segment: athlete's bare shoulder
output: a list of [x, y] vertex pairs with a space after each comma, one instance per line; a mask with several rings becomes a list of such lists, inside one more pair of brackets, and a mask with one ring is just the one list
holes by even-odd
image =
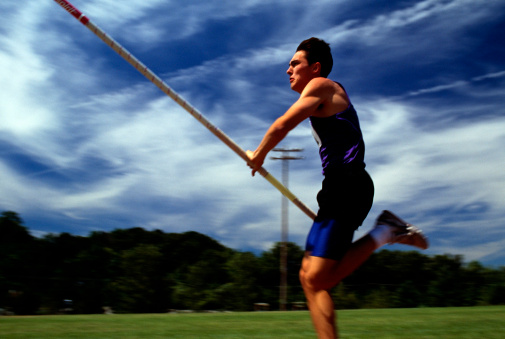
[[301, 97], [307, 96], [316, 97], [320, 98], [323, 102], [329, 99], [334, 95], [335, 95], [338, 90], [338, 86], [332, 81], [326, 78], [321, 77], [317, 77], [310, 80], [305, 87], [301, 94]]
[[316, 96], [321, 98], [321, 106], [314, 112], [314, 116], [324, 117], [333, 115], [346, 109], [350, 103], [346, 93], [342, 86], [328, 78], [318, 77], [311, 80], [307, 85], [304, 91], [306, 95]]
[[327, 78], [321, 77], [315, 77], [308, 82], [307, 87], [314, 89], [326, 89], [324, 90], [332, 89], [336, 84], [338, 88], [338, 86], [335, 82]]

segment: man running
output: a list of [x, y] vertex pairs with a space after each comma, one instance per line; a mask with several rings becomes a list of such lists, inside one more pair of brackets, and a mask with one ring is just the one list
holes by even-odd
[[389, 243], [401, 243], [424, 249], [428, 248], [428, 241], [418, 228], [405, 222], [389, 211], [385, 211], [378, 217], [374, 228], [367, 235], [352, 243], [355, 230], [360, 226], [371, 209], [374, 192], [373, 181], [365, 170], [364, 156], [365, 147], [357, 114], [342, 84], [327, 79], [333, 65], [330, 47], [325, 41], [311, 37], [300, 44], [290, 62], [288, 72], [291, 89], [301, 94], [292, 106], [270, 126], [256, 150], [247, 152], [252, 170], [252, 176], [261, 167], [268, 153], [298, 124], [308, 118], [312, 126], [314, 136], [319, 146], [324, 178], [321, 189], [317, 196], [319, 208], [316, 218], [308, 235], [300, 272], [300, 280], [306, 296], [312, 320], [319, 338], [337, 338], [338, 334], [335, 319], [334, 305], [329, 290], [355, 270], [378, 248]]

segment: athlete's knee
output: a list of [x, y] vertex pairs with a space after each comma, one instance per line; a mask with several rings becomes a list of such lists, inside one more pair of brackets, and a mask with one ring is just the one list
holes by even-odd
[[300, 278], [303, 279], [302, 284], [304, 287], [312, 291], [315, 291], [326, 290], [332, 287], [326, 285], [328, 284], [324, 282], [328, 279], [325, 279], [325, 273], [320, 271], [307, 271], [309, 272], [304, 272], [300, 274]]

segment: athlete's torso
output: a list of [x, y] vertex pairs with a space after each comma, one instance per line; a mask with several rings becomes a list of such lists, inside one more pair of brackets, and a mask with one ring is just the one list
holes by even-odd
[[315, 139], [319, 146], [319, 151], [324, 174], [332, 170], [339, 170], [345, 168], [365, 168], [364, 157], [365, 147], [357, 113], [353, 106], [349, 102], [349, 106], [343, 111], [327, 117], [320, 117], [310, 116], [310, 121]]

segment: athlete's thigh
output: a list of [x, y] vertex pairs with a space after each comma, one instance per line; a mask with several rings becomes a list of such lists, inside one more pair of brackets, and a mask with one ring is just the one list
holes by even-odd
[[322, 284], [326, 281], [330, 279], [331, 273], [338, 267], [339, 261], [332, 259], [314, 256], [310, 255], [310, 252], [306, 252], [306, 253], [302, 262], [302, 270], [304, 271], [306, 279], [308, 279], [311, 283], [316, 284]]

